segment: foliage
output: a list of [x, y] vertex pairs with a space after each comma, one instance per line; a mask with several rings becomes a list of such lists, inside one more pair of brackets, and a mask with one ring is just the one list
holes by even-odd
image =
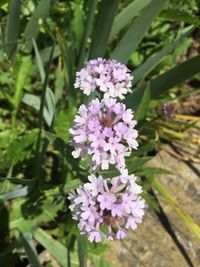
[[[165, 172], [164, 170], [143, 167], [164, 141], [183, 137], [175, 133], [179, 126], [178, 121], [165, 123], [159, 113], [155, 113], [155, 107], [167, 101], [173, 100], [171, 92], [179, 89], [180, 84], [195, 77], [199, 81], [200, 57], [187, 58], [187, 53], [199, 32], [198, 2], [177, 0], [170, 1], [158, 0], [135, 1], [101, 0], [77, 0], [71, 1], [29, 0], [23, 1], [13, 0], [0, 2], [1, 23], [0, 62], [0, 189], [0, 245], [0, 262], [12, 267], [15, 261], [26, 257], [32, 266], [42, 266], [38, 254], [38, 247], [48, 250], [61, 266], [85, 266], [87, 259], [91, 262], [96, 262], [97, 266], [110, 266], [110, 263], [103, 261], [99, 255], [108, 248], [104, 245], [88, 244], [85, 238], [80, 235], [68, 209], [67, 192], [87, 180], [88, 167], [87, 163], [72, 158], [71, 153], [70, 139], [68, 131], [71, 125], [78, 106], [88, 101], [73, 85], [76, 71], [80, 69], [87, 60], [98, 57], [114, 58], [128, 65], [135, 76], [133, 91], [125, 100], [126, 105], [134, 110], [138, 121], [139, 139], [140, 147], [127, 161], [129, 171], [147, 180], [141, 179], [146, 201], [158, 211], [157, 203], [150, 193], [150, 189], [156, 189], [174, 207], [175, 211], [193, 233], [199, 238], [200, 232], [195, 223], [177, 207], [171, 197], [154, 179], [157, 174]], [[112, 177], [119, 173], [113, 168], [100, 173], [106, 177]], [[185, 55], [185, 60], [175, 60]], [[180, 11], [174, 14], [173, 9]]]

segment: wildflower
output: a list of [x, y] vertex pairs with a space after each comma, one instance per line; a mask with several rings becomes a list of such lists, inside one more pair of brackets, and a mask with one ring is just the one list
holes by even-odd
[[130, 155], [132, 149], [137, 149], [138, 143], [136, 140], [138, 133], [136, 129], [134, 128], [137, 123], [134, 119], [133, 113], [130, 109], [126, 109], [126, 107], [123, 103], [119, 103], [114, 99], [104, 99], [100, 101], [95, 99], [90, 102], [88, 106], [81, 105], [75, 118], [73, 127], [69, 130], [72, 136], [72, 144], [74, 145], [75, 149], [72, 154], [74, 158], [80, 157], [85, 158], [89, 155], [91, 160], [90, 164], [93, 170], [104, 169], [108, 169], [110, 164], [112, 164], [116, 166], [118, 170], [123, 172], [126, 167], [125, 164], [125, 157]]
[[[89, 182], [81, 186], [70, 193], [68, 199], [72, 202], [69, 207], [73, 214], [73, 219], [79, 222], [78, 226], [82, 234], [86, 234], [90, 242], [100, 242], [105, 239], [109, 240], [118, 239], [122, 239], [126, 237], [128, 229], [136, 230], [138, 224], [142, 222], [144, 211], [144, 201], [137, 192], [142, 192], [141, 187], [135, 183], [135, 175], [127, 175], [127, 177], [123, 177], [123, 184], [121, 181], [121, 176], [105, 179], [101, 176], [97, 177], [93, 175], [88, 177]], [[90, 201], [85, 202], [85, 195], [90, 195]], [[75, 201], [77, 199], [80, 201]]]
[[115, 60], [107, 60], [102, 58], [98, 58], [87, 62], [85, 68], [81, 69], [76, 75], [75, 88], [80, 88], [86, 95], [90, 95], [90, 93], [97, 89], [104, 93], [104, 98], [114, 98], [119, 97], [120, 99], [124, 99], [124, 95], [131, 91], [131, 87], [132, 85], [131, 80], [133, 80], [133, 76], [130, 75], [130, 70], [124, 65], [120, 63]]
[[162, 107], [162, 113], [165, 118], [172, 118], [174, 117], [175, 109], [173, 105], [168, 103], [164, 103]]

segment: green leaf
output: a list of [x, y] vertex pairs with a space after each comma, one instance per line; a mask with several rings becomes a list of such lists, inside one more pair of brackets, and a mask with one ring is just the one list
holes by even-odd
[[8, 55], [8, 56], [10, 59], [13, 55], [17, 47], [17, 44], [19, 32], [20, 11], [20, 0], [12, 0], [10, 3], [8, 16], [6, 26], [6, 42], [11, 44], [6, 47], [5, 50]]
[[75, 61], [75, 54], [74, 47], [72, 43], [66, 41], [62, 34], [58, 31], [57, 32], [57, 40], [60, 47], [63, 60], [64, 64], [64, 70], [65, 68], [64, 75], [65, 73], [66, 84], [69, 102], [69, 105], [73, 105], [76, 100], [76, 90], [74, 90], [74, 86], [73, 86], [75, 74], [74, 75]]
[[69, 133], [69, 129], [72, 125], [72, 122], [76, 112], [77, 111], [75, 107], [73, 106], [68, 109], [64, 109], [59, 112], [56, 118], [55, 125], [55, 131], [56, 135], [64, 140], [65, 140], [65, 142], [69, 141], [70, 134]]
[[184, 39], [195, 29], [193, 28], [191, 29], [190, 29], [185, 33], [177, 40], [176, 40], [168, 45], [169, 46], [166, 46], [161, 50], [150, 57], [133, 72], [134, 77], [133, 84], [133, 85], [137, 83], [140, 80], [145, 78], [151, 70], [155, 68], [158, 64], [166, 55], [170, 53], [180, 45], [182, 44]]
[[4, 169], [9, 168], [12, 163], [13, 167], [15, 165], [19, 162], [23, 161], [26, 158], [28, 158], [31, 152], [30, 146], [31, 148], [35, 142], [37, 137], [38, 131], [36, 128], [35, 130], [27, 131], [26, 134], [13, 140], [9, 145], [3, 158], [0, 159], [0, 169]]
[[[49, 98], [49, 104], [48, 108], [46, 104], [44, 107], [43, 113], [43, 117], [48, 126], [50, 126], [54, 117], [55, 113], [55, 105], [54, 100], [55, 102], [53, 91], [52, 93], [51, 89], [47, 89], [46, 95], [46, 99]], [[23, 96], [22, 101], [25, 104], [35, 109], [35, 110], [39, 111], [40, 107], [40, 105], [41, 101], [39, 97], [32, 94], [25, 93]], [[52, 104], [52, 109], [51, 107]]]
[[[42, 198], [37, 201], [34, 201], [34, 205], [32, 202], [32, 206], [28, 206], [26, 210], [25, 207], [26, 201], [23, 199], [18, 199], [13, 202], [10, 211], [9, 215], [10, 217], [9, 225], [10, 229], [18, 228], [21, 232], [25, 232], [28, 231], [42, 223], [46, 222], [53, 221], [58, 212], [62, 207], [63, 203], [55, 203], [52, 196], [48, 196], [48, 199], [42, 199]], [[23, 206], [23, 211], [22, 209]]]
[[199, 23], [199, 18], [193, 15], [191, 15], [185, 11], [181, 10], [178, 11], [177, 9], [171, 9], [167, 8], [169, 9], [162, 11], [159, 17], [165, 20], [175, 21], [188, 23], [189, 24], [193, 24], [198, 26], [200, 22]]
[[[40, 228], [37, 228], [34, 232], [33, 234], [35, 238], [43, 247], [47, 249], [47, 250], [57, 261], [60, 265], [64, 267], [68, 266], [68, 262], [67, 257], [68, 251], [66, 247], [62, 244], [56, 240], [52, 238], [49, 234]], [[71, 258], [71, 263], [76, 265], [79, 266], [78, 263], [78, 259], [77, 261], [74, 257], [72, 260]]]
[[196, 56], [180, 64], [166, 72], [161, 75], [150, 82], [151, 92], [151, 97], [154, 98], [158, 96], [171, 88], [175, 87], [175, 86], [184, 81], [191, 78], [195, 75], [200, 72], [200, 56]]
[[41, 267], [41, 266], [37, 253], [32, 237], [31, 233], [27, 232], [26, 233], [22, 233], [22, 237], [21, 239], [29, 260], [30, 265], [33, 267]]
[[93, 22], [95, 15], [96, 8], [98, 1], [99, 0], [88, 0], [88, 3], [87, 7], [88, 13], [86, 19], [86, 23], [84, 29], [83, 37], [81, 42], [79, 56], [80, 54], [78, 61], [78, 69], [82, 68], [83, 66], [84, 61], [86, 58], [86, 48], [92, 27], [93, 27]]
[[138, 119], [138, 121], [143, 119], [147, 115], [149, 106], [150, 98], [150, 88], [149, 84], [148, 84], [145, 89], [144, 93], [139, 104], [137, 102], [137, 109], [135, 111], [135, 117], [137, 121]]
[[86, 237], [80, 236], [77, 237], [78, 247], [79, 263], [79, 267], [86, 267], [87, 265], [86, 266], [87, 260], [87, 242]]
[[84, 15], [85, 15], [83, 10], [83, 2], [78, 2], [77, 4], [74, 0], [74, 2], [71, 2], [71, 8], [73, 12], [73, 17], [71, 21], [71, 29], [74, 34], [75, 43], [74, 44], [77, 50], [79, 49], [80, 43], [83, 35], [84, 27]]
[[143, 11], [140, 16], [135, 19], [127, 31], [121, 39], [115, 48], [112, 54], [111, 53], [111, 57], [125, 64], [126, 64], [129, 59], [131, 55], [137, 48], [151, 24], [151, 23], [157, 16], [160, 12], [167, 1], [168, 0], [155, 0], [157, 1], [152, 1]]
[[92, 59], [97, 57], [104, 56], [108, 39], [111, 29], [112, 25], [117, 9], [119, 1], [120, 0], [112, 0], [106, 1], [108, 0], [102, 0], [100, 6], [99, 12], [96, 18], [96, 22], [94, 28], [94, 32], [92, 38], [92, 43], [91, 45], [89, 58]]
[[[43, 62], [41, 58], [40, 53], [38, 49], [37, 45], [35, 41], [35, 39], [32, 39], [34, 49], [36, 57], [36, 60], [40, 75], [42, 82], [44, 82], [45, 78], [45, 73], [43, 65]], [[50, 54], [49, 55], [50, 57]]]
[[134, 18], [138, 16], [143, 8], [149, 4], [152, 0], [137, 0], [133, 1], [122, 10], [116, 17], [113, 24], [110, 36], [110, 38], [112, 38], [118, 34], [126, 25], [130, 24], [130, 23], [133, 19]]
[[20, 185], [19, 185], [15, 187], [10, 191], [2, 195], [0, 195], [0, 200], [6, 201], [14, 199], [20, 197], [24, 197], [28, 195], [28, 188], [27, 186], [23, 187]]
[[[196, 56], [180, 64], [166, 72], [162, 74], [150, 82], [151, 94], [151, 99], [152, 99], [156, 98], [162, 94], [166, 93], [168, 90], [176, 86], [180, 83], [185, 81], [186, 80], [191, 78], [195, 75], [200, 72], [200, 56]], [[141, 100], [145, 90], [146, 86], [143, 86], [134, 91], [125, 101], [127, 107], [131, 108], [136, 109]]]
[[194, 235], [200, 242], [200, 228], [198, 224], [194, 222], [190, 215], [189, 215], [180, 208], [179, 207], [170, 194], [160, 182], [156, 179], [154, 179], [153, 182], [153, 188], [157, 190], [159, 193], [171, 207], [177, 215], [187, 227]]
[[36, 39], [37, 36], [39, 32], [39, 22], [40, 20], [44, 20], [48, 17], [50, 10], [50, 8], [51, 0], [41, 0], [35, 10], [29, 21], [26, 26], [24, 33], [24, 38], [27, 40]]
[[25, 56], [20, 59], [19, 65], [19, 67], [17, 63], [16, 67], [17, 68], [15, 87], [15, 91], [14, 95], [12, 99], [12, 102], [16, 109], [18, 108], [20, 102], [22, 97], [23, 89], [29, 77], [30, 77], [32, 64], [31, 57], [29, 56]]
[[141, 195], [150, 206], [153, 207], [158, 213], [160, 210], [160, 208], [158, 203], [156, 199], [154, 198], [156, 197], [154, 197], [147, 192], [143, 191]]

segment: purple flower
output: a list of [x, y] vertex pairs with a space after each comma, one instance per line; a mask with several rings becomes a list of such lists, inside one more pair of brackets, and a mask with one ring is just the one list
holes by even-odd
[[120, 230], [122, 229], [118, 230], [117, 234], [116, 235], [116, 239], [124, 239], [127, 235], [127, 234], [126, 230], [122, 230], [124, 229]]
[[119, 97], [120, 99], [124, 99], [124, 95], [131, 91], [133, 76], [130, 75], [130, 70], [124, 65], [120, 63], [115, 60], [107, 60], [102, 58], [98, 58], [87, 62], [85, 67], [78, 72], [76, 74], [75, 88], [80, 88], [84, 94], [88, 95], [96, 89], [104, 93], [104, 98], [110, 98], [110, 97], [114, 98]]
[[89, 237], [88, 238], [90, 242], [95, 242], [93, 241], [97, 242], [97, 243], [102, 241], [103, 234], [101, 233], [103, 232], [97, 231], [92, 231], [89, 233]]
[[[89, 176], [89, 182], [80, 187], [76, 190], [71, 192], [68, 198], [71, 202], [70, 209], [73, 215], [73, 219], [79, 221], [78, 226], [82, 234], [86, 234], [90, 242], [101, 242], [103, 238], [109, 240], [118, 239], [122, 239], [126, 237], [127, 233], [127, 229], [136, 229], [138, 223], [141, 223], [144, 215], [144, 201], [137, 192], [141, 192], [138, 188], [139, 186], [135, 182], [135, 176], [124, 173], [127, 177], [122, 183], [120, 175], [111, 179], [103, 179], [101, 176], [97, 177], [94, 175]], [[107, 228], [107, 231], [102, 230]]]
[[75, 149], [72, 154], [76, 159], [78, 157], [87, 158], [90, 154], [91, 166], [93, 170], [104, 169], [108, 169], [110, 164], [112, 164], [116, 166], [118, 170], [125, 169], [125, 157], [130, 156], [132, 148], [136, 149], [138, 145], [136, 139], [138, 134], [136, 129], [134, 128], [137, 122], [133, 118], [133, 114], [130, 110], [126, 110], [126, 106], [122, 103], [118, 103], [113, 99], [104, 99], [100, 101], [98, 99], [94, 99], [88, 106], [81, 105], [75, 118], [73, 127], [69, 130], [72, 136], [72, 144], [74, 145]]
[[116, 199], [115, 195], [110, 193], [105, 192], [101, 194], [97, 197], [97, 200], [100, 204], [100, 208], [103, 210], [108, 209], [106, 210], [110, 210], [112, 209], [112, 205], [115, 203]]

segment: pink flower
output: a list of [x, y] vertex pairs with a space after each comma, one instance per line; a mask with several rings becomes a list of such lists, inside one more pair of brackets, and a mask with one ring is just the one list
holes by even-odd
[[[73, 215], [73, 219], [79, 222], [78, 226], [82, 234], [86, 234], [90, 242], [101, 242], [103, 238], [109, 240], [118, 239], [122, 239], [126, 237], [127, 233], [127, 229], [136, 229], [138, 223], [141, 223], [144, 215], [144, 200], [136, 193], [139, 191], [134, 189], [134, 185], [137, 189], [139, 186], [127, 175], [126, 180], [122, 184], [120, 175], [111, 179], [104, 179], [100, 176], [91, 175], [89, 178], [89, 182], [80, 187], [76, 190], [71, 192], [68, 197], [71, 202], [70, 209]], [[102, 229], [107, 229], [107, 231], [102, 231]], [[90, 198], [86, 198], [89, 194]]]
[[110, 210], [112, 209], [112, 205], [115, 203], [116, 199], [115, 195], [113, 194], [107, 193], [105, 192], [101, 194], [97, 197], [97, 200], [100, 204], [100, 208], [103, 210], [108, 209], [106, 210]]
[[[69, 130], [72, 136], [72, 143], [75, 147], [75, 151], [73, 151], [73, 157], [81, 157], [85, 160], [90, 155], [89, 159], [91, 160], [91, 166], [93, 170], [104, 169], [108, 169], [110, 164], [115, 165], [118, 170], [125, 169], [125, 157], [130, 156], [132, 148], [136, 149], [138, 145], [136, 140], [137, 136], [137, 131], [134, 127], [137, 122], [133, 118], [133, 113], [127, 110], [124, 104], [116, 102], [114, 99], [104, 99], [100, 101], [97, 99], [93, 99], [86, 108], [83, 104], [80, 108], [75, 118], [73, 127]], [[124, 121], [124, 114], [126, 114]]]
[[124, 99], [124, 95], [131, 91], [133, 76], [130, 75], [130, 70], [124, 65], [120, 63], [115, 60], [108, 60], [101, 58], [100, 58], [87, 62], [85, 68], [81, 69], [76, 75], [75, 88], [80, 88], [84, 94], [88, 95], [95, 90], [98, 90], [104, 93], [104, 98], [110, 98], [110, 97], [114, 98], [119, 97], [120, 99]]

